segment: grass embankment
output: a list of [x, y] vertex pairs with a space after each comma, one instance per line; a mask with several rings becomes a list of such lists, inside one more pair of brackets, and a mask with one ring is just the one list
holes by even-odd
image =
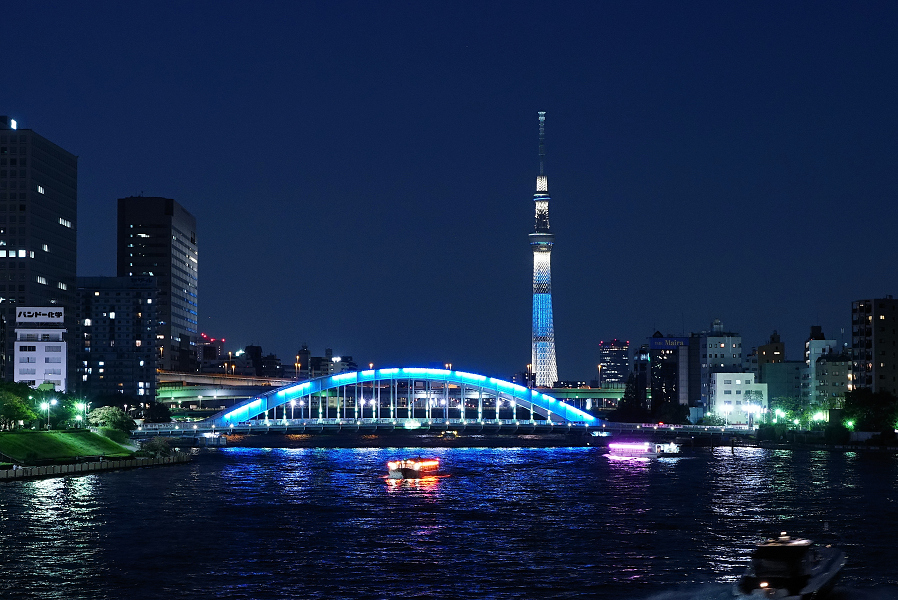
[[70, 462], [78, 458], [95, 456], [118, 457], [130, 457], [133, 451], [105, 437], [87, 430], [70, 430], [68, 431], [29, 431], [0, 433], [0, 452], [21, 464], [33, 464], [39, 462]]

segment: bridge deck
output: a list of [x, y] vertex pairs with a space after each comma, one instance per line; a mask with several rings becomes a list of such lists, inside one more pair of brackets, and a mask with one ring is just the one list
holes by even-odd
[[169, 436], [190, 436], [210, 434], [228, 434], [303, 433], [375, 431], [441, 431], [476, 432], [482, 431], [508, 433], [580, 433], [594, 435], [615, 435], [628, 434], [646, 436], [657, 434], [672, 435], [728, 435], [749, 436], [755, 434], [753, 429], [717, 426], [661, 425], [603, 422], [595, 425], [560, 421], [515, 419], [388, 419], [382, 418], [348, 419], [331, 418], [327, 419], [297, 419], [255, 420], [222, 427], [206, 422], [187, 423], [145, 424], [132, 433], [132, 437]]

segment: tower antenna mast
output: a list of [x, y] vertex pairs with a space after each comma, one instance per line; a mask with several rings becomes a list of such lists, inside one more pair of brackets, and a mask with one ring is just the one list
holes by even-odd
[[545, 151], [545, 111], [538, 112], [539, 118], [539, 175], [544, 175], [545, 173], [544, 169]]

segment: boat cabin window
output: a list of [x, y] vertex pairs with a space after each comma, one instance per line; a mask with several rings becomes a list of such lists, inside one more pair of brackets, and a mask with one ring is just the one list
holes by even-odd
[[780, 577], [795, 577], [802, 574], [802, 563], [808, 551], [808, 547], [760, 547], [755, 553], [752, 560], [756, 576], [769, 578]]

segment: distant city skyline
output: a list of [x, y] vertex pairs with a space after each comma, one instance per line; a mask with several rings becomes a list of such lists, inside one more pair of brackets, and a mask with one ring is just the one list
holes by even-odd
[[[203, 301], [196, 329], [242, 347], [253, 343], [290, 361], [303, 342], [384, 366], [444, 362], [498, 376], [524, 371], [530, 360], [532, 254], [520, 243], [532, 220], [520, 201], [532, 194], [533, 112], [551, 114], [552, 230], [565, 243], [552, 250], [553, 307], [559, 380], [594, 379], [600, 340], [618, 337], [636, 346], [655, 333], [683, 335], [708, 329], [714, 318], [741, 335], [747, 347], [762, 345], [778, 330], [790, 360], [799, 359], [810, 327], [819, 324], [829, 338], [850, 344], [851, 302], [898, 293], [898, 276], [893, 269], [898, 117], [893, 108], [896, 4], [823, 2], [807, 7], [776, 3], [659, 5], [651, 9], [580, 2], [554, 6], [525, 2], [512, 11], [499, 6], [467, 5], [406, 7], [262, 5], [256, 10], [225, 0], [211, 13], [204, 4], [103, 7], [13, 5], [4, 14], [9, 23], [40, 23], [40, 36], [23, 27], [8, 30], [6, 43], [15, 50], [0, 87], [0, 111], [78, 157], [78, 276], [115, 275], [115, 200], [138, 195], [174, 198], [196, 217], [203, 248]], [[862, 250], [845, 250], [860, 234]]]

